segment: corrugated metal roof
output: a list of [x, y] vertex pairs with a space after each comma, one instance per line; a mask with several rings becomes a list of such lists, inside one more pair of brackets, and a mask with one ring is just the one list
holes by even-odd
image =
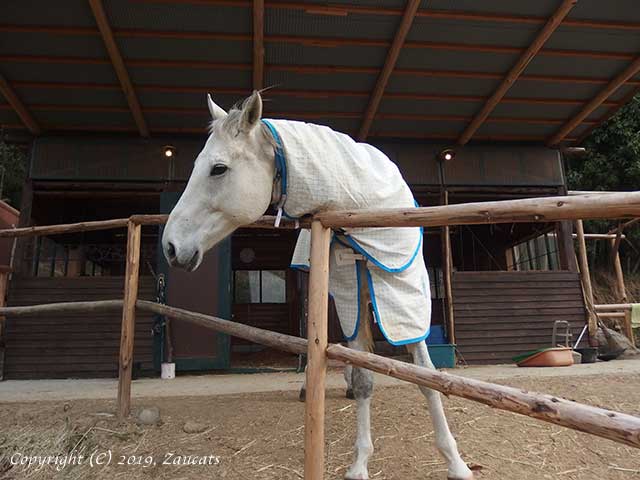
[[[397, 133], [399, 137], [428, 138], [461, 133], [560, 4], [560, 0], [519, 1], [499, 0], [424, 0], [412, 26], [386, 89], [371, 131], [383, 137]], [[238, 6], [214, 2], [104, 0], [105, 9], [150, 130], [192, 133], [207, 126], [204, 94], [210, 90], [226, 109], [251, 90], [253, 53], [251, 2], [239, 2]], [[356, 133], [407, 1], [403, 0], [332, 0], [330, 14], [319, 14], [329, 4], [318, 0], [301, 0], [288, 9], [265, 2], [265, 86], [274, 87], [265, 93], [265, 115], [286, 115]], [[136, 126], [86, 0], [68, 0], [53, 7], [45, 0], [20, 0], [0, 3], [0, 69], [43, 128], [59, 130], [85, 128], [98, 131], [135, 130]], [[478, 137], [541, 143], [574, 116], [640, 53], [640, 11], [635, 0], [581, 0], [476, 133]], [[640, 86], [640, 74], [613, 94], [597, 109], [569, 135], [574, 138], [601, 120], [606, 113]], [[0, 108], [0, 124], [16, 125], [20, 120], [5, 107]], [[596, 27], [578, 23], [578, 19], [602, 23]]]

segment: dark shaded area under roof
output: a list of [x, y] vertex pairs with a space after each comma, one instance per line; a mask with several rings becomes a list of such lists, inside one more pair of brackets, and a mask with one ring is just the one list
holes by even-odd
[[[456, 141], [562, 1], [558, 0], [522, 1], [498, 0], [423, 0], [406, 39], [369, 132], [369, 137]], [[204, 134], [208, 118], [204, 93], [211, 91], [225, 109], [252, 90], [253, 52], [252, 2], [215, 0], [104, 0], [103, 4], [151, 135]], [[407, 2], [401, 0], [309, 2], [265, 1], [264, 19], [265, 52], [264, 85], [273, 88], [265, 93], [265, 115], [323, 123], [355, 136]], [[41, 0], [11, 0], [0, 3], [0, 72], [45, 133], [114, 132], [135, 134], [139, 132], [87, 0], [56, 2]], [[473, 136], [472, 141], [545, 143], [633, 61], [640, 50], [640, 10], [636, 0], [580, 0]], [[640, 75], [633, 76], [565, 137], [565, 143], [574, 143], [632, 97], [640, 85]], [[0, 96], [0, 126], [27, 131], [14, 109]]]

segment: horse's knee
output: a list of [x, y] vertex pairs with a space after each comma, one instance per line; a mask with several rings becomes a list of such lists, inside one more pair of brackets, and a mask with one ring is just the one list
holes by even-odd
[[371, 371], [357, 367], [352, 368], [352, 386], [353, 394], [356, 399], [364, 399], [372, 397], [373, 385], [373, 376]]

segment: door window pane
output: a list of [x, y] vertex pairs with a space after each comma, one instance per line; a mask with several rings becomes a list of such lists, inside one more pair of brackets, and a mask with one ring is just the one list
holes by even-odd
[[286, 286], [285, 271], [262, 271], [262, 303], [286, 303]]
[[244, 270], [239, 270], [235, 272], [235, 287], [234, 285], [235, 299], [235, 303], [260, 303], [260, 271]]

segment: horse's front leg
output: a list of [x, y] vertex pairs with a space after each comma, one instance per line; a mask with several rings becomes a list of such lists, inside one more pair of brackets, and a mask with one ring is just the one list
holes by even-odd
[[[420, 385], [420, 389], [426, 398], [430, 412], [435, 433], [436, 446], [445, 459], [448, 465], [448, 480], [471, 480], [475, 477], [459, 454], [456, 442], [449, 429], [442, 404], [441, 397], [439, 392]], [[407, 349], [412, 356], [415, 364], [421, 366], [431, 368], [435, 368], [429, 356], [426, 344], [422, 341], [417, 343], [407, 345]]]
[[[354, 461], [345, 475], [345, 479], [352, 480], [365, 480], [369, 478], [368, 473], [368, 462], [369, 458], [373, 452], [373, 444], [371, 439], [370, 420], [370, 405], [373, 389], [373, 376], [371, 371], [358, 367], [351, 367], [351, 383], [352, 391], [357, 403], [357, 423]], [[349, 342], [349, 347], [358, 350], [365, 350], [366, 347], [356, 339], [354, 342]]]

